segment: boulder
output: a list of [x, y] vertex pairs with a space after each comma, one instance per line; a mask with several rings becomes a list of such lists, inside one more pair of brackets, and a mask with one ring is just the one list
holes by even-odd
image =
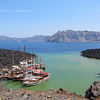
[[62, 88], [58, 88], [60, 89], [56, 92], [59, 93], [64, 94], [68, 94], [70, 93], [66, 90]]
[[95, 81], [88, 89], [85, 93], [85, 97], [89, 99], [94, 100], [100, 96], [100, 82]]
[[56, 91], [53, 87], [52, 89], [51, 87], [50, 92], [56, 92]]

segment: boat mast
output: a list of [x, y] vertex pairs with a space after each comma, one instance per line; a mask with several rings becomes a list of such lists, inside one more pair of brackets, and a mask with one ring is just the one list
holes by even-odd
[[11, 60], [10, 64], [11, 62], [10, 67], [10, 72], [13, 64], [13, 57], [12, 48], [11, 51]]
[[37, 58], [37, 65], [39, 63], [38, 59], [38, 55]]
[[33, 47], [32, 50], [32, 57], [31, 61], [32, 59], [32, 65], [34, 63], [34, 59], [33, 52]]
[[18, 46], [18, 62], [20, 65], [20, 46]]
[[40, 55], [40, 60], [39, 64], [43, 63], [42, 62], [41, 56]]
[[[24, 62], [25, 58], [26, 46], [24, 44], [24, 51], [23, 56], [23, 60]], [[25, 64], [26, 70], [26, 77], [27, 75], [27, 66], [29, 65]]]
[[12, 66], [14, 63], [14, 59], [13, 50], [11, 50], [12, 54]]
[[[12, 64], [10, 69], [11, 71], [13, 64], [14, 66], [14, 53], [13, 55], [14, 51], [11, 49], [12, 60]], [[13, 74], [15, 75], [15, 70]]]
[[24, 51], [23, 56], [23, 60], [25, 60], [25, 58], [26, 46], [24, 44]]
[[[32, 64], [33, 66], [32, 62], [33, 64], [32, 58], [31, 56], [31, 72], [32, 70]], [[32, 76], [32, 71], [31, 74]]]

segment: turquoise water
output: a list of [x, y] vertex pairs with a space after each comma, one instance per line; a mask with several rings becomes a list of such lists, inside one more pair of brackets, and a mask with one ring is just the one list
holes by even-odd
[[[39, 45], [39, 43], [33, 43], [30, 47], [31, 49], [32, 47], [32, 45], [36, 45], [37, 44], [37, 47], [35, 47], [35, 50], [37, 50], [36, 54], [42, 57], [44, 64], [45, 62], [46, 67], [46, 71], [49, 72], [50, 72], [51, 76], [49, 80], [41, 84], [36, 86], [24, 87], [22, 83], [18, 82], [11, 81], [11, 80], [4, 82], [4, 87], [7, 89], [12, 88], [16, 89], [20, 88], [24, 89], [39, 90], [48, 90], [51, 88], [59, 89], [61, 87], [67, 89], [71, 92], [75, 92], [79, 94], [84, 95], [85, 92], [92, 83], [97, 80], [100, 81], [100, 78], [95, 74], [99, 72], [100, 72], [100, 61], [98, 60], [85, 58], [85, 57], [80, 56], [80, 51], [85, 48], [99, 48], [99, 44], [97, 43], [71, 43], [63, 43], [59, 45], [54, 43], [49, 44], [43, 43]], [[28, 47], [28, 52], [31, 52], [29, 48]], [[27, 43], [29, 44], [28, 46], [32, 43]], [[17, 45], [19, 44], [17, 43], [16, 43]], [[13, 45], [15, 44], [10, 44]], [[77, 47], [79, 48], [74, 48]], [[44, 48], [45, 47], [47, 48]]]
[[71, 92], [77, 92], [79, 94], [85, 95], [84, 94], [86, 90], [94, 81], [99, 80], [99, 79], [96, 74], [98, 71], [99, 73], [100, 67], [100, 61], [98, 60], [90, 59], [81, 57], [79, 52], [69, 52], [71, 53], [57, 54], [41, 54], [41, 53], [37, 55], [41, 55], [44, 60], [45, 63], [47, 67], [46, 70], [48, 73], [49, 71], [51, 75], [50, 80], [49, 80], [46, 82], [36, 86], [27, 87], [23, 87], [23, 86], [20, 82], [16, 82], [8, 81], [5, 83], [5, 88], [16, 88], [14, 89], [18, 88], [22, 88], [34, 90], [50, 90], [48, 89], [53, 88], [57, 89], [61, 87], [67, 89]]

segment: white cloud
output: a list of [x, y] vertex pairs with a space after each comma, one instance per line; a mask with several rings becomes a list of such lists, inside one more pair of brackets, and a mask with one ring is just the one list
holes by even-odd
[[0, 13], [27, 13], [32, 12], [32, 10], [0, 10]]

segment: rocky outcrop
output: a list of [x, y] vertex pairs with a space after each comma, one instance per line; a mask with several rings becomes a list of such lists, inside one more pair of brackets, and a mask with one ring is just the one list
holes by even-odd
[[23, 61], [21, 60], [25, 59], [33, 57], [36, 57], [36, 55], [34, 54], [27, 53], [15, 51], [14, 50], [12, 51], [13, 50], [0, 49], [0, 68], [3, 67], [7, 66], [8, 67], [12, 65], [18, 65], [20, 61]]
[[58, 31], [57, 33], [50, 37], [51, 38], [47, 41], [50, 42], [100, 42], [100, 32], [90, 31], [80, 31], [68, 30], [66, 31]]
[[[85, 97], [92, 100], [97, 100], [95, 99], [99, 98], [100, 95], [100, 82], [94, 82], [88, 89], [85, 94]], [[99, 100], [100, 100], [100, 99], [98, 99]]]
[[85, 57], [90, 58], [100, 59], [100, 49], [86, 49], [88, 50], [83, 50], [81, 53], [81, 55]]
[[68, 94], [70, 92], [68, 91], [63, 88], [58, 88], [60, 89], [56, 92], [59, 93], [64, 94]]

